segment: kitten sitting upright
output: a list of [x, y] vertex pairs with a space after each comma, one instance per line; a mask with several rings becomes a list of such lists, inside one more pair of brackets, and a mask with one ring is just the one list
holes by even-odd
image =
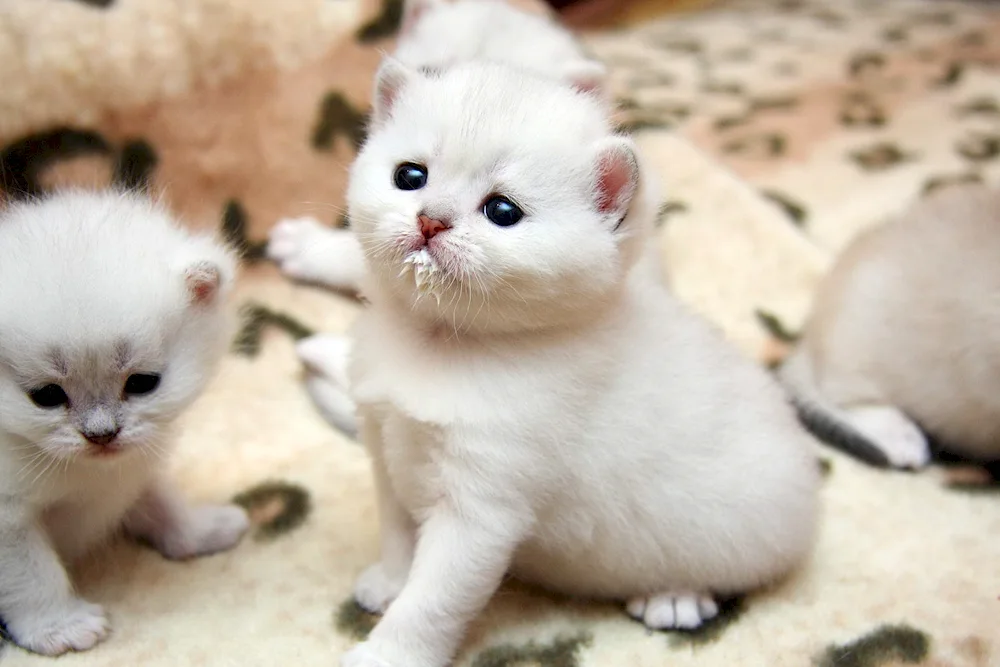
[[[414, 69], [436, 71], [464, 62], [479, 60], [504, 62], [572, 83], [583, 90], [600, 91], [606, 73], [603, 64], [588, 57], [570, 32], [548, 17], [529, 13], [500, 0], [404, 0], [403, 17], [394, 57]], [[364, 269], [363, 255], [350, 229], [333, 229], [310, 217], [280, 220], [271, 231], [267, 252], [285, 274], [293, 278], [351, 292], [358, 291]]]
[[975, 184], [948, 188], [912, 205], [901, 217], [860, 235], [844, 252], [821, 285], [800, 342], [780, 371], [783, 379], [794, 394], [804, 419], [818, 434], [874, 464], [916, 469], [929, 463], [930, 451], [924, 428], [949, 452], [984, 461], [1000, 461], [1000, 357], [994, 358], [1000, 348], [1000, 191]]
[[500, 65], [468, 64], [429, 77], [388, 59], [379, 71], [371, 135], [351, 169], [348, 197], [354, 228], [372, 271], [365, 291], [371, 302], [358, 319], [349, 377], [365, 444], [371, 454], [381, 525], [381, 559], [359, 576], [354, 593], [363, 608], [386, 613], [367, 640], [344, 655], [343, 667], [443, 667], [454, 657], [468, 623], [485, 605], [508, 573], [569, 595], [627, 601], [628, 612], [651, 628], [694, 628], [717, 613], [715, 595], [746, 591], [774, 581], [802, 563], [811, 549], [816, 521], [818, 469], [810, 444], [776, 381], [672, 297], [664, 284], [637, 266], [651, 233], [656, 199], [631, 140], [614, 134], [599, 100], [552, 80]]
[[24, 648], [48, 655], [89, 648], [105, 637], [110, 627], [102, 608], [76, 597], [64, 566], [122, 527], [129, 535], [147, 542], [168, 558], [181, 559], [229, 549], [249, 526], [245, 511], [233, 505], [190, 507], [164, 476], [173, 422], [199, 394], [228, 345], [226, 296], [235, 272], [234, 258], [210, 237], [183, 232], [166, 214], [141, 198], [116, 193], [92, 194], [78, 192], [57, 195], [45, 201], [13, 206], [0, 215], [0, 615], [13, 639]]

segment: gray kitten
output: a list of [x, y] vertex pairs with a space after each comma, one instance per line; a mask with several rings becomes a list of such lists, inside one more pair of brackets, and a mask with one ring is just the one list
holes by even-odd
[[65, 193], [42, 202], [16, 206], [0, 214], [0, 613], [12, 638], [24, 648], [50, 655], [89, 648], [107, 636], [109, 625], [102, 608], [76, 597], [64, 567], [119, 529], [150, 544], [169, 559], [186, 558], [232, 548], [249, 525], [245, 511], [233, 505], [190, 507], [164, 476], [173, 423], [201, 391], [226, 348], [228, 338], [226, 298], [236, 269], [233, 257], [211, 237], [187, 233], [150, 202], [130, 195]]

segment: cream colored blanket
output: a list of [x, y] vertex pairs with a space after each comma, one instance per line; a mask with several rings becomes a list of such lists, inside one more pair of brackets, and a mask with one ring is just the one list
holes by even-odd
[[[236, 496], [254, 512], [255, 532], [233, 552], [186, 564], [167, 563], [149, 550], [123, 543], [96, 555], [77, 572], [82, 594], [107, 606], [116, 630], [109, 641], [90, 652], [59, 659], [66, 667], [329, 665], [373, 624], [349, 599], [353, 577], [378, 553], [372, 486], [363, 448], [329, 428], [312, 408], [301, 386], [292, 340], [312, 330], [344, 331], [360, 307], [349, 299], [286, 281], [259, 256], [268, 227], [281, 216], [311, 214], [335, 224], [341, 219], [345, 168], [363, 134], [369, 82], [381, 49], [390, 49], [400, 2], [232, 0], [0, 0], [0, 183], [7, 198], [68, 183], [150, 185], [195, 227], [222, 226], [249, 259], [237, 296], [246, 320], [232, 354], [206, 396], [187, 417], [173, 472], [193, 498], [215, 501]], [[777, 360], [807, 311], [812, 290], [833, 257], [860, 229], [879, 222], [926, 190], [963, 180], [1000, 178], [1000, 13], [989, 4], [927, 0], [734, 0], [700, 12], [587, 36], [592, 51], [611, 65], [624, 120], [662, 176], [661, 244], [677, 292], [763, 364]], [[459, 664], [477, 667], [878, 666], [988, 667], [1000, 665], [1000, 496], [971, 470], [932, 469], [919, 475], [874, 471], [820, 447], [828, 466], [820, 543], [808, 568], [780, 586], [733, 602], [721, 620], [695, 635], [650, 633], [610, 605], [573, 603], [513, 585], [504, 588], [471, 631]], [[8, 645], [0, 659], [13, 667], [48, 663]]]

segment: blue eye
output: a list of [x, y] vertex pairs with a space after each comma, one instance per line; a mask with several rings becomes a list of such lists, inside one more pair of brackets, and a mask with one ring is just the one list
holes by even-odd
[[398, 165], [394, 174], [394, 183], [397, 188], [401, 190], [409, 191], [421, 189], [426, 185], [428, 176], [427, 169], [425, 166], [408, 162]]
[[503, 227], [511, 226], [516, 224], [523, 218], [524, 214], [520, 208], [506, 197], [497, 195], [490, 198], [484, 203], [483, 209], [483, 213], [488, 220], [497, 225]]

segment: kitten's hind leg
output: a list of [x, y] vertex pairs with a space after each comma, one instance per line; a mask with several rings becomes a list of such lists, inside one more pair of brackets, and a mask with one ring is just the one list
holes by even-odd
[[50, 656], [89, 649], [108, 636], [110, 625], [101, 607], [75, 597], [67, 574], [40, 526], [35, 524], [24, 510], [5, 507], [0, 509], [0, 616], [4, 619], [7, 630], [14, 642], [28, 650]]
[[650, 629], [657, 630], [682, 629], [686, 630], [695, 629], [718, 614], [718, 607], [711, 595], [686, 593], [666, 593], [645, 597], [637, 597], [629, 599], [626, 605], [627, 612], [635, 619], [641, 621]]
[[128, 534], [137, 539], [148, 543], [165, 557], [172, 560], [180, 560], [202, 556], [227, 550], [236, 545], [249, 527], [249, 518], [243, 509], [235, 505], [218, 505], [190, 506], [180, 496], [176, 489], [163, 480], [154, 480], [124, 519], [124, 527]]
[[927, 465], [931, 457], [930, 447], [926, 437], [918, 426], [898, 409], [890, 406], [857, 406], [842, 409], [842, 416], [850, 425], [866, 437], [884, 453], [893, 467], [902, 468], [918, 469]]
[[355, 292], [359, 291], [364, 271], [364, 259], [361, 247], [351, 230], [329, 227], [310, 217], [280, 220], [271, 230], [267, 247], [267, 255], [278, 264], [284, 274], [294, 279], [323, 285], [334, 289]]

